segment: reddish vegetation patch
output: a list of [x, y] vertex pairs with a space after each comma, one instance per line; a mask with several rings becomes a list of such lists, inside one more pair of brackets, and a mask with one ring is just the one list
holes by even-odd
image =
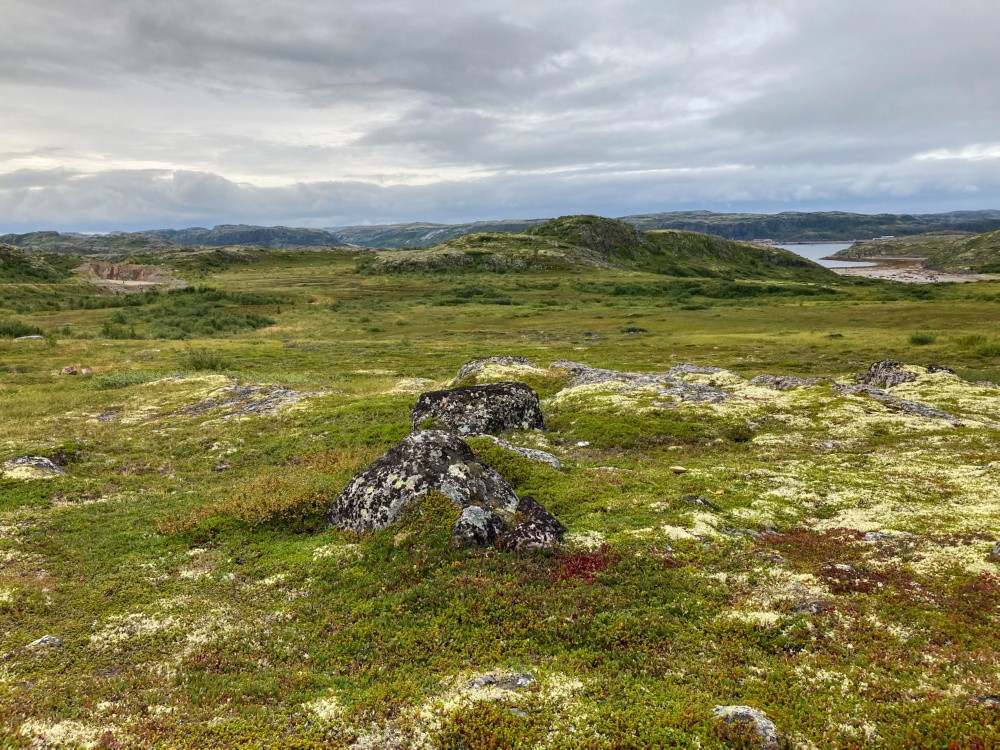
[[939, 597], [940, 605], [943, 609], [967, 620], [984, 624], [989, 623], [1000, 605], [1000, 579], [988, 573], [983, 573], [977, 577], [957, 584], [950, 588]]
[[862, 542], [864, 534], [855, 530], [839, 528], [820, 532], [809, 530], [797, 530], [775, 536], [767, 536], [765, 544], [777, 550], [793, 564], [803, 564], [809, 567], [813, 567], [834, 561], [847, 562], [859, 560], [870, 550]]
[[559, 581], [581, 578], [591, 584], [596, 578], [596, 574], [619, 561], [619, 557], [611, 553], [608, 545], [602, 545], [598, 550], [591, 552], [578, 552], [569, 554], [559, 558], [557, 570], [553, 574], [554, 580]]
[[889, 578], [880, 572], [856, 568], [845, 564], [829, 564], [823, 566], [818, 573], [818, 577], [824, 581], [834, 593], [852, 593], [859, 592], [868, 593], [886, 588]]

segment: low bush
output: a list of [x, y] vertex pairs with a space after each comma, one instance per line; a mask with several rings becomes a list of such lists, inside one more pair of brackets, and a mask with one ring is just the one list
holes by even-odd
[[936, 341], [936, 335], [926, 332], [915, 332], [910, 335], [908, 340], [911, 345], [920, 346], [932, 344]]

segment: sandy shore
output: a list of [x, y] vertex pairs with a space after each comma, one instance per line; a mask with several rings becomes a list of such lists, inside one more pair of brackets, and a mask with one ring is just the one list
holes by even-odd
[[991, 280], [999, 280], [1000, 276], [988, 274], [965, 274], [932, 270], [924, 267], [925, 258], [864, 258], [850, 259], [842, 258], [823, 258], [834, 260], [856, 260], [860, 262], [869, 262], [875, 264], [870, 266], [831, 268], [834, 272], [847, 276], [856, 276], [881, 279], [909, 283], [969, 282]]

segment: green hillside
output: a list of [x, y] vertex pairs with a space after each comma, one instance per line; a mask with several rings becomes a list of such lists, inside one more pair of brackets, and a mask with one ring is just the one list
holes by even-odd
[[483, 233], [463, 236], [427, 249], [378, 251], [363, 262], [362, 269], [371, 272], [430, 271], [436, 272], [515, 271], [580, 268], [613, 268], [639, 270], [680, 277], [787, 279], [818, 281], [836, 280], [836, 275], [819, 265], [783, 249], [739, 243], [699, 233], [676, 231], [643, 232], [620, 220], [585, 215], [560, 217], [532, 227], [521, 233]]
[[[622, 220], [643, 231], [668, 229], [704, 233], [741, 241], [768, 238], [781, 242], [801, 242], [834, 240], [849, 241], [887, 235], [910, 235], [934, 231], [984, 232], [1000, 229], [1000, 211], [961, 211], [939, 214], [861, 214], [845, 212], [784, 212], [776, 214], [718, 213], [707, 211], [678, 211], [624, 216]], [[420, 223], [340, 227], [332, 230], [346, 243], [360, 247], [377, 248], [429, 247], [468, 234], [488, 232], [521, 232], [543, 223], [545, 219], [491, 221], [451, 224]]]
[[176, 245], [161, 238], [141, 233], [121, 233], [95, 234], [61, 233], [53, 231], [40, 231], [28, 233], [0, 235], [0, 243], [12, 245], [31, 253], [54, 253], [103, 256], [121, 256], [138, 252], [159, 252], [176, 249]]
[[892, 258], [926, 258], [925, 266], [936, 270], [966, 273], [1000, 273], [1000, 230], [976, 235], [961, 233], [932, 233], [861, 243], [836, 253], [833, 257], [851, 259]]

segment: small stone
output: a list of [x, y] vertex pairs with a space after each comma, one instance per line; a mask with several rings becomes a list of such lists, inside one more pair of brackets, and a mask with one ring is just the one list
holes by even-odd
[[14, 338], [14, 341], [35, 341], [44, 340], [44, 336], [38, 335], [30, 335], [24, 336]]
[[995, 561], [1000, 561], [1000, 541], [997, 541], [994, 545], [989, 555], [989, 559]]
[[72, 365], [63, 368], [60, 372], [61, 375], [70, 375], [70, 376], [91, 374], [91, 368], [76, 365]]
[[453, 527], [452, 538], [453, 545], [457, 547], [474, 546], [483, 547], [491, 545], [497, 540], [504, 528], [504, 521], [493, 513], [485, 510], [479, 506], [470, 506], [463, 509], [462, 514]]
[[675, 466], [670, 466], [668, 470], [676, 474], [683, 474], [688, 472], [688, 469], [682, 466], [677, 465]]
[[733, 536], [739, 536], [757, 539], [762, 539], [764, 535], [758, 531], [750, 529], [740, 528], [725, 527], [719, 530], [725, 534]]
[[696, 495], [689, 494], [681, 496], [682, 501], [689, 505], [704, 507], [714, 512], [721, 512], [721, 508], [706, 498]]
[[42, 648], [55, 648], [62, 647], [64, 642], [62, 639], [55, 636], [46, 635], [28, 644], [25, 648], [32, 650]]
[[511, 708], [509, 711], [510, 714], [521, 718], [529, 718], [529, 714], [522, 710], [517, 708]]
[[493, 675], [488, 674], [472, 680], [468, 682], [469, 687], [480, 688], [496, 685], [498, 681]]
[[748, 706], [738, 705], [730, 706], [716, 706], [712, 712], [713, 716], [726, 724], [741, 724], [752, 725], [760, 739], [758, 747], [762, 750], [778, 750], [782, 745], [775, 725], [766, 716], [763, 712]]
[[979, 697], [975, 700], [975, 704], [987, 708], [1000, 708], [1000, 695], [987, 695]]
[[516, 673], [498, 682], [499, 687], [508, 690], [519, 690], [527, 687], [536, 681], [534, 676], [529, 673]]
[[827, 600], [810, 600], [799, 603], [793, 607], [792, 612], [798, 614], [818, 615], [834, 609], [834, 602]]
[[591, 444], [590, 443], [589, 441], [580, 441], [576, 443], [577, 448], [578, 447], [587, 447]]

